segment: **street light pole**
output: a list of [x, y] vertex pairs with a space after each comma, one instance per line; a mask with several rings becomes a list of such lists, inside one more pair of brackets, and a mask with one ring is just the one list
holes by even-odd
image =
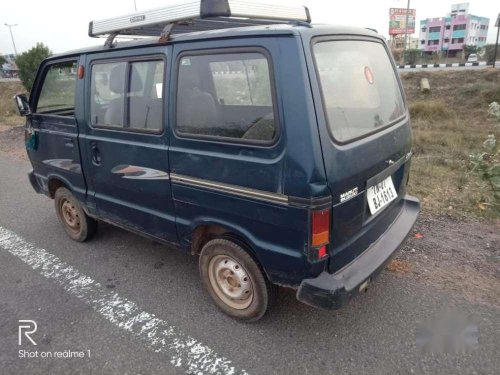
[[405, 53], [407, 48], [408, 30], [409, 14], [410, 4], [410, 0], [408, 0], [407, 3], [406, 17], [405, 30], [404, 48]]
[[496, 39], [494, 55], [493, 64], [493, 68], [497, 67], [496, 66], [496, 62], [498, 47], [500, 46], [498, 46], [500, 31], [500, 14], [499, 12], [495, 25], [497, 28], [497, 35]]
[[13, 35], [12, 31], [12, 27], [14, 27], [18, 25], [19, 24], [9, 24], [5, 23], [5, 27], [6, 25], [9, 29], [13, 46], [14, 48], [15, 55], [17, 56], [17, 51]]

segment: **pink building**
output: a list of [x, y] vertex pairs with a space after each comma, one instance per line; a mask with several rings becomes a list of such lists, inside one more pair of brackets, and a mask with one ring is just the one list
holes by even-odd
[[440, 51], [447, 51], [451, 57], [463, 49], [463, 45], [473, 45], [478, 47], [482, 47], [486, 44], [489, 22], [488, 18], [471, 15], [468, 13], [469, 4], [467, 3], [452, 5], [452, 11], [448, 16], [439, 18], [429, 18], [420, 22], [419, 49], [429, 53]]

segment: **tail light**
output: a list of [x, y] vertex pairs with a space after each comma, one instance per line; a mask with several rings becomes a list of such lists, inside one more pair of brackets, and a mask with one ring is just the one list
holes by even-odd
[[324, 210], [312, 211], [311, 216], [311, 235], [309, 251], [309, 255], [308, 257], [310, 261], [315, 261], [320, 260], [328, 255], [328, 251], [327, 246], [330, 240], [330, 209], [326, 209]]

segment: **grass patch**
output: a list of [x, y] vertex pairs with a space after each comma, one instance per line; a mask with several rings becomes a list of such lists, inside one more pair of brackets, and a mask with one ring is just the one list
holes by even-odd
[[429, 121], [436, 121], [453, 118], [454, 114], [453, 111], [450, 110], [444, 102], [440, 101], [419, 100], [414, 102], [410, 103], [410, 114], [412, 119], [419, 119]]
[[[489, 103], [496, 101], [494, 102], [500, 103], [500, 87], [495, 88], [484, 91], [483, 96], [486, 102]], [[500, 85], [500, 81], [496, 84]]]
[[[481, 178], [478, 172], [472, 170], [470, 154], [487, 151], [483, 148], [483, 143], [489, 134], [494, 134], [500, 143], [500, 129], [488, 116], [488, 104], [493, 101], [500, 101], [500, 71], [491, 69], [472, 71], [448, 71], [403, 73], [402, 77], [409, 104], [413, 131], [413, 144], [414, 156], [412, 163], [409, 191], [421, 199], [423, 210], [441, 214], [446, 213], [452, 216], [471, 216], [500, 219], [500, 203], [490, 184]], [[420, 78], [429, 78], [431, 92], [425, 95], [419, 91]]]
[[26, 92], [26, 91], [20, 82], [0, 82], [0, 125], [18, 125], [23, 123], [23, 119], [18, 115], [13, 98], [15, 94]]

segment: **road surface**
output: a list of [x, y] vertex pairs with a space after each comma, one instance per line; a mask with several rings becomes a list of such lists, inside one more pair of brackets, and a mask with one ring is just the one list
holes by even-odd
[[[384, 272], [365, 294], [353, 300], [341, 310], [332, 312], [315, 310], [296, 301], [293, 291], [281, 290], [277, 306], [260, 323], [241, 324], [220, 313], [200, 286], [196, 258], [105, 224], [100, 225], [98, 234], [91, 242], [83, 244], [70, 241], [57, 221], [52, 200], [35, 193], [27, 181], [28, 163], [10, 158], [0, 153], [0, 367], [3, 374], [290, 374], [497, 374], [500, 367], [500, 308], [494, 305], [470, 303], [459, 295], [430, 286], [409, 275]], [[470, 318], [472, 326], [479, 329], [479, 342], [465, 353], [428, 353], [419, 348], [416, 337], [421, 322], [434, 319], [448, 308]], [[18, 320], [35, 320], [38, 329], [31, 335], [36, 347], [23, 334], [19, 345]], [[37, 351], [41, 355], [61, 356], [61, 358], [25, 358]], [[62, 358], [67, 351], [83, 353], [83, 357]]]

